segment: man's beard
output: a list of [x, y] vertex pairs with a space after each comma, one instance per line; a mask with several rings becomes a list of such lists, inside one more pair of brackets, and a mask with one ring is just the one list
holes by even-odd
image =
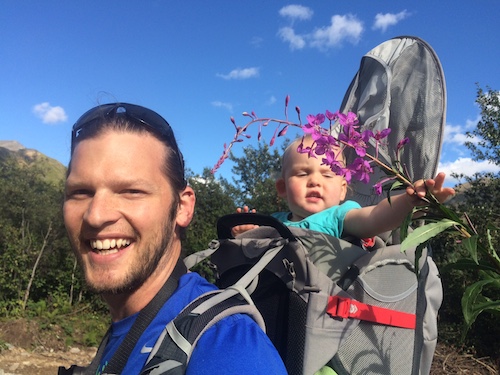
[[115, 285], [104, 285], [95, 283], [91, 284], [87, 283], [88, 290], [97, 294], [103, 294], [116, 295], [124, 293], [129, 293], [134, 291], [141, 287], [146, 280], [156, 271], [158, 267], [166, 266], [166, 261], [172, 249], [172, 244], [174, 237], [174, 222], [170, 214], [167, 223], [163, 226], [163, 230], [159, 234], [160, 238], [153, 238], [150, 244], [146, 248], [142, 248], [135, 261], [133, 267], [128, 269], [127, 274], [119, 284]]

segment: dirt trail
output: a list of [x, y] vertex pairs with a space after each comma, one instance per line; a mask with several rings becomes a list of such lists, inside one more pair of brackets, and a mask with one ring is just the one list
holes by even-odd
[[0, 375], [22, 374], [25, 375], [53, 375], [57, 374], [58, 367], [63, 366], [68, 367], [73, 364], [86, 365], [91, 361], [96, 352], [96, 348], [90, 349], [71, 348], [66, 351], [56, 351], [39, 348], [33, 351], [28, 351], [22, 348], [9, 346], [9, 348], [0, 352]]

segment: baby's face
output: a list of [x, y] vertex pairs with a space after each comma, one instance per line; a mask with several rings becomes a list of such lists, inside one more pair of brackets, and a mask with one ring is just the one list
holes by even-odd
[[289, 208], [292, 213], [292, 221], [299, 221], [310, 215], [340, 204], [345, 198], [347, 188], [347, 184], [344, 178], [331, 171], [330, 167], [322, 164], [320, 157], [316, 158], [310, 157], [306, 154], [301, 154], [297, 152], [291, 152], [286, 159], [283, 177], [283, 189], [278, 188], [278, 193], [288, 201]]

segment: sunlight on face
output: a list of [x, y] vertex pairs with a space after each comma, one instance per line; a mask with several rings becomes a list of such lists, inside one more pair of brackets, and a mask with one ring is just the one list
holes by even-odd
[[170, 213], [174, 194], [166, 177], [162, 171], [162, 165], [164, 161], [165, 147], [160, 141], [148, 134], [142, 134], [108, 131], [96, 137], [84, 140], [76, 147], [71, 163], [71, 170], [66, 182], [66, 194], [64, 206], [64, 220], [73, 249], [83, 268], [86, 280], [90, 288], [101, 293], [117, 293], [138, 288], [157, 268], [164, 267], [171, 257], [177, 259], [180, 245], [172, 248], [172, 242], [175, 236], [175, 217], [170, 217]]

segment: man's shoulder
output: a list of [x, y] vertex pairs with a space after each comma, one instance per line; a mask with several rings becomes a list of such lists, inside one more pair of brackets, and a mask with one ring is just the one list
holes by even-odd
[[232, 374], [237, 373], [242, 375], [251, 374], [286, 374], [286, 370], [277, 351], [266, 334], [248, 314], [233, 314], [222, 319], [207, 330], [201, 337], [193, 353], [187, 373], [206, 374], [204, 373]]

